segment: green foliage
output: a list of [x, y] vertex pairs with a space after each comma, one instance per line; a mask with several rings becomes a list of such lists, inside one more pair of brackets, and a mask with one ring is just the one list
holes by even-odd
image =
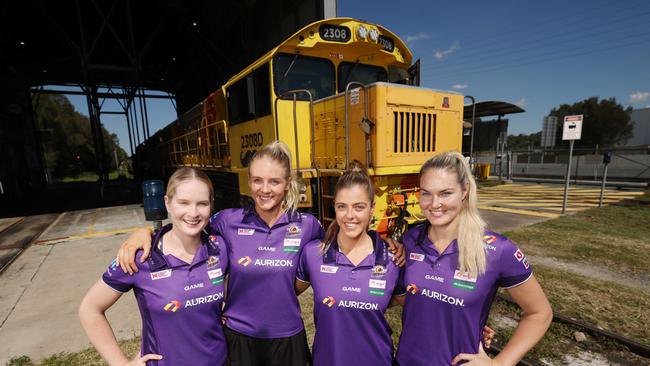
[[[88, 117], [77, 112], [65, 95], [59, 95], [41, 94], [35, 104], [36, 119], [41, 133], [40, 138], [42, 143], [46, 166], [55, 179], [72, 176], [77, 176], [84, 172], [96, 172], [98, 157], [96, 153], [90, 125]], [[114, 151], [117, 150], [118, 160], [125, 161], [128, 157], [126, 153], [119, 145], [119, 140], [116, 134], [112, 134], [102, 127], [102, 131], [106, 162], [109, 170], [118, 170], [115, 166]]]
[[633, 124], [630, 117], [631, 107], [625, 108], [613, 98], [599, 100], [599, 97], [592, 97], [571, 105], [565, 104], [551, 110], [550, 115], [558, 117], [558, 123], [556, 137], [556, 146], [560, 146], [567, 143], [562, 142], [563, 116], [584, 114], [581, 139], [575, 142], [575, 146], [593, 146], [597, 144], [601, 146], [612, 146], [624, 142], [632, 136]]
[[515, 150], [524, 150], [530, 147], [539, 147], [541, 144], [541, 132], [542, 131], [526, 135], [525, 134], [513, 135], [508, 135], [508, 148]]

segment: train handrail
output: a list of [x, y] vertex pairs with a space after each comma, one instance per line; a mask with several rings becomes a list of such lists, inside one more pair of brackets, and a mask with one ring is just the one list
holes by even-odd
[[[355, 85], [363, 89], [364, 93], [364, 120], [368, 120], [368, 95], [366, 86], [359, 82], [353, 81], [346, 84], [344, 105], [345, 113], [345, 169], [347, 169], [349, 165], [349, 121], [348, 100], [349, 92], [351, 86]], [[367, 167], [370, 167], [371, 162], [368, 154], [370, 150], [370, 135], [365, 133], [366, 137], [366, 163]]]
[[278, 118], [277, 107], [278, 101], [291, 94], [293, 95], [293, 111], [294, 133], [294, 137], [296, 161], [296, 171], [300, 173], [300, 167], [298, 139], [297, 118], [296, 112], [297, 100], [297, 93], [307, 93], [309, 97], [310, 115], [311, 156], [311, 167], [315, 166], [314, 132], [313, 103], [313, 97], [311, 92], [306, 89], [296, 89], [294, 90], [290, 90], [283, 93], [276, 98], [274, 102], [274, 116], [276, 128], [276, 134], [278, 131]]

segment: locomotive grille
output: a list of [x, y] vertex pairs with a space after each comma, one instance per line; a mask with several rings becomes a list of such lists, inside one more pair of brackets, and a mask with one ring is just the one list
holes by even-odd
[[393, 153], [431, 152], [435, 151], [436, 122], [436, 115], [432, 113], [413, 112], [405, 111], [393, 111], [394, 119], [394, 130]]

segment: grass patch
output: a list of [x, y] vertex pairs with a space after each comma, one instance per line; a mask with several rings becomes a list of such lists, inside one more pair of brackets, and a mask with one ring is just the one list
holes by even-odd
[[[650, 295], [643, 292], [613, 285], [607, 282], [593, 279], [563, 271], [536, 266], [535, 273], [552, 305], [554, 311], [597, 326], [645, 344], [650, 344], [650, 330], [647, 326], [650, 322]], [[581, 351], [589, 351], [598, 353], [609, 359], [623, 365], [650, 365], [650, 360], [633, 354], [626, 347], [604, 337], [587, 335], [587, 341], [580, 343], [573, 340], [573, 333], [580, 329], [565, 324], [553, 323], [545, 336], [526, 356], [530, 359], [545, 359], [561, 364], [564, 355], [575, 354]], [[489, 321], [497, 330], [497, 344], [503, 345], [510, 338], [513, 328], [499, 325], [500, 316], [518, 320], [520, 316], [520, 311], [517, 306], [495, 299]]]
[[[13, 358], [6, 363], [5, 366], [102, 366], [107, 364], [94, 348], [94, 346], [79, 352], [63, 352], [48, 357], [37, 363], [32, 361], [29, 357], [25, 356], [17, 357]], [[118, 342], [120, 347], [124, 353], [132, 359], [140, 350], [140, 337], [135, 338]]]
[[[546, 334], [535, 347], [526, 354], [526, 360], [545, 360], [554, 365], [561, 365], [566, 364], [565, 355], [575, 355], [581, 352], [592, 352], [600, 355], [618, 365], [650, 366], [650, 360], [634, 354], [619, 344], [604, 337], [594, 337], [588, 334], [586, 341], [579, 343], [574, 340], [573, 335], [576, 329], [565, 324], [557, 323], [552, 323]], [[494, 327], [497, 333], [493, 344], [503, 347], [511, 336], [514, 328], [500, 325], [497, 319], [504, 317], [518, 320], [520, 316], [520, 311], [518, 307], [499, 300], [495, 300], [488, 323]]]
[[650, 267], [650, 206], [625, 207], [617, 206], [609, 206], [601, 208], [594, 208], [571, 215], [554, 219], [504, 233], [532, 255], [543, 256], [550, 256], [569, 261], [582, 261], [602, 264], [618, 272], [646, 273]]
[[592, 324], [646, 344], [650, 344], [650, 310], [650, 294], [598, 280], [559, 270], [536, 266], [535, 273], [553, 307], [554, 311]]

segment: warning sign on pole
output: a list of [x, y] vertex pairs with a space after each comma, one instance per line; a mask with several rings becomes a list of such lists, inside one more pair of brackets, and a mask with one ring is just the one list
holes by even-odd
[[564, 140], [581, 140], [581, 134], [583, 118], [583, 115], [571, 115], [564, 117], [563, 133], [562, 138]]

